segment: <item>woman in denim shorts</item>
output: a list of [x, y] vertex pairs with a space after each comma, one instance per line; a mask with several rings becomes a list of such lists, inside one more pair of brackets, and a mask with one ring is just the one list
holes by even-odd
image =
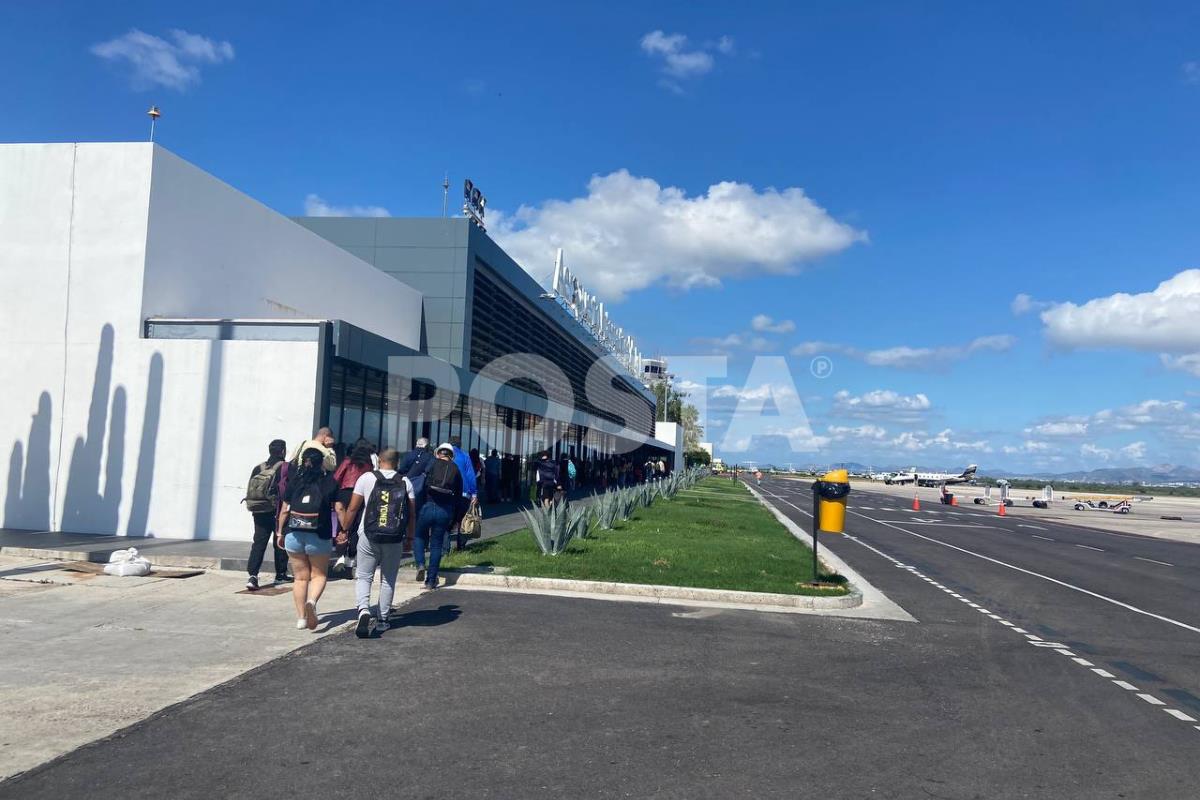
[[290, 479], [277, 523], [276, 542], [287, 551], [294, 579], [293, 596], [297, 614], [296, 628], [313, 630], [317, 627], [316, 605], [325, 587], [332, 545], [331, 511], [337, 494], [337, 482], [323, 470], [324, 455], [313, 447], [302, 452], [300, 470]]

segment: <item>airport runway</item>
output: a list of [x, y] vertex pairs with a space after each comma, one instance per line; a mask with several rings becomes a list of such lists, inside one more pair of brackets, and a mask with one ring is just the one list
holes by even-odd
[[[855, 487], [848, 503], [847, 536], [823, 535], [820, 540], [921, 621], [949, 616], [1007, 629], [1014, 641], [1023, 641], [1046, 672], [1073, 674], [1081, 690], [1102, 684], [1104, 712], [1111, 715], [1113, 736], [1131, 719], [1148, 720], [1200, 749], [1200, 546], [1011, 516], [999, 517], [996, 507], [923, 505], [920, 511], [911, 510], [911, 500]], [[760, 488], [769, 499], [806, 530], [810, 530], [811, 492], [807, 483], [767, 479]], [[1045, 697], [1048, 703], [1075, 702], [1069, 695]]]

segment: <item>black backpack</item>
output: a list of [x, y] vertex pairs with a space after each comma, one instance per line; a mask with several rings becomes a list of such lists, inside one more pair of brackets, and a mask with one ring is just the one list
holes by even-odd
[[425, 488], [432, 498], [443, 501], [456, 498], [460, 493], [455, 484], [460, 474], [457, 466], [454, 462], [449, 460], [435, 459], [429, 466], [425, 473], [426, 481]]
[[558, 484], [558, 463], [550, 459], [546, 459], [537, 462], [537, 471], [540, 483]]
[[305, 486], [296, 488], [294, 496], [289, 504], [288, 529], [295, 531], [318, 531], [320, 526], [319, 522], [321, 513], [328, 513], [327, 504], [323, 504], [324, 497], [321, 481], [315, 481]]
[[403, 541], [407, 534], [409, 511], [404, 480], [399, 474], [387, 479], [380, 471], [374, 470], [375, 484], [365, 506], [363, 528], [365, 534], [370, 541], [381, 543], [394, 543]]

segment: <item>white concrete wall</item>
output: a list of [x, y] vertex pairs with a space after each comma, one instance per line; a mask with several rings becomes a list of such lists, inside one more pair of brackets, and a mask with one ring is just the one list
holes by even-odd
[[[267, 441], [279, 437], [292, 445], [311, 432], [318, 356], [317, 343], [141, 339], [143, 296], [166, 297], [172, 273], [191, 292], [210, 292], [201, 304], [162, 309], [164, 313], [220, 316], [217, 291], [223, 286], [243, 290], [237, 276], [270, 266], [279, 282], [289, 277], [287, 231], [322, 241], [283, 218], [263, 223], [263, 241], [276, 242], [277, 261], [261, 247], [238, 253], [211, 220], [224, 219], [244, 240], [251, 232], [234, 224], [216, 196], [221, 192], [247, 219], [271, 213], [212, 179], [200, 180], [171, 156], [171, 168], [155, 169], [155, 183], [179, 179], [181, 186], [154, 187], [163, 207], [152, 206], [151, 169], [164, 152], [143, 144], [0, 145], [0, 289], [7, 305], [0, 317], [0, 364], [6, 383], [0, 394], [0, 446], [9, 448], [8, 468], [0, 487], [0, 523], [2, 527], [177, 538], [251, 539], [250, 517], [239, 503], [251, 467], [265, 457]], [[159, 230], [161, 268], [146, 267], [147, 220]], [[334, 249], [326, 273], [370, 267]], [[218, 262], [229, 284], [188, 279], [180, 270], [211, 271]], [[187, 255], [162, 250], [162, 237], [187, 244]], [[383, 275], [380, 279], [400, 289], [403, 303], [414, 293]], [[189, 227], [199, 208], [207, 218]], [[159, 282], [143, 291], [143, 276]], [[200, 206], [182, 201], [193, 192]], [[315, 259], [299, 270], [318, 270]]]
[[341, 319], [415, 350], [420, 347], [421, 294], [323, 238], [243, 194], [162, 148], [154, 147], [142, 317], [274, 318]]
[[677, 468], [682, 468], [684, 464], [684, 433], [682, 425], [676, 423], [655, 421], [655, 439], [662, 445], [672, 450], [676, 456], [674, 462]]

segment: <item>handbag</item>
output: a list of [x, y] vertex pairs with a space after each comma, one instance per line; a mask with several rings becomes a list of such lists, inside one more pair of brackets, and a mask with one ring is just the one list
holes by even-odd
[[482, 535], [482, 515], [478, 503], [472, 503], [461, 523], [460, 529], [463, 536], [468, 539], [479, 539]]

